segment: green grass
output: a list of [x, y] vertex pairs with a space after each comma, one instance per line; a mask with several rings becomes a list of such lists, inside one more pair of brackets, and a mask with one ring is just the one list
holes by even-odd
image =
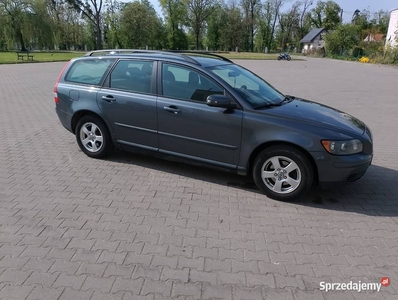
[[[67, 61], [75, 57], [83, 56], [86, 52], [38, 52], [34, 51], [30, 54], [34, 55], [33, 62], [48, 62], [63, 61]], [[25, 56], [24, 61], [20, 60], [17, 60], [17, 56], [16, 51], [11, 52], [0, 52], [0, 64], [4, 64], [27, 63], [32, 63], [32, 60], [27, 61]]]
[[[83, 56], [87, 52], [76, 52], [72, 51], [58, 52], [46, 52], [34, 51], [30, 54], [34, 55], [33, 62], [48, 62], [63, 61], [67, 61], [75, 57]], [[230, 59], [237, 59], [260, 60], [276, 60], [278, 54], [253, 53], [251, 52], [229, 52], [217, 53]], [[22, 61], [17, 59], [16, 51], [12, 51], [8, 52], [0, 52], [0, 64], [5, 64], [28, 63], [32, 63], [32, 60], [27, 61], [26, 58]], [[300, 58], [292, 57], [292, 60], [305, 60]]]
[[241, 59], [260, 60], [276, 60], [276, 59], [278, 55], [276, 54], [255, 53], [248, 52], [231, 52], [227, 53], [220, 53], [220, 55], [230, 59]]

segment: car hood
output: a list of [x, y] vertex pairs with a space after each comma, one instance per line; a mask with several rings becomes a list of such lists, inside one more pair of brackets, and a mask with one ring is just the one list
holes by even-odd
[[353, 131], [362, 135], [365, 131], [366, 127], [364, 123], [356, 118], [348, 114], [328, 106], [318, 103], [302, 99], [295, 98], [295, 99], [280, 106], [274, 107], [274, 109], [267, 111], [273, 114], [284, 115], [290, 117], [307, 121], [315, 122], [341, 129], [342, 130]]

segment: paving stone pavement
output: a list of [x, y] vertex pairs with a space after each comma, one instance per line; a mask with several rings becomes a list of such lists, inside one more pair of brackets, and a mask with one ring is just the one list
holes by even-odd
[[[238, 61], [258, 73], [283, 92], [319, 101], [355, 115], [367, 123], [373, 131], [375, 155], [373, 164], [361, 181], [341, 188], [325, 191], [314, 189], [303, 199], [295, 203], [285, 203], [272, 200], [259, 193], [249, 179], [228, 173], [117, 151], [107, 160], [89, 159], [79, 150], [74, 137], [61, 126], [54, 111], [53, 85], [64, 63], [0, 65], [0, 256], [0, 299], [55, 300], [78, 299], [105, 300], [214, 299], [252, 300], [259, 299], [282, 300], [317, 299], [398, 299], [398, 177], [397, 102], [398, 68], [318, 59], [303, 61], [280, 62], [274, 61]], [[379, 283], [383, 276], [388, 276], [392, 283], [378, 292], [320, 291], [320, 283], [356, 282]]]

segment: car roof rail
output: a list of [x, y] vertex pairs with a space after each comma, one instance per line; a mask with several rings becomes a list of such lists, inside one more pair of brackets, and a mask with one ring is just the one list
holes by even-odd
[[85, 54], [85, 56], [93, 56], [93, 54], [104, 53], [111, 54], [111, 55], [115, 54], [146, 53], [153, 54], [157, 54], [172, 55], [177, 56], [185, 60], [195, 64], [200, 65], [200, 63], [194, 59], [186, 55], [181, 54], [177, 53], [173, 53], [168, 51], [156, 50], [151, 50], [131, 49], [107, 49], [105, 50], [99, 50], [91, 51]]
[[96, 50], [88, 52], [83, 56], [92, 56], [95, 54], [103, 53], [106, 54], [121, 54], [124, 52], [128, 54], [129, 53], [149, 53], [158, 52], [160, 51], [153, 50], [149, 50], [131, 49], [105, 49], [101, 50]]
[[206, 51], [174, 50], [150, 50], [130, 49], [107, 49], [103, 50], [96, 50], [88, 52], [83, 56], [93, 56], [93, 54], [105, 53], [109, 55], [118, 54], [141, 53], [157, 54], [172, 55], [177, 56], [197, 65], [202, 65], [198, 61], [189, 56], [184, 54], [195, 54], [211, 56], [221, 59], [228, 62], [232, 63], [232, 61], [220, 55], [210, 52]]
[[166, 50], [166, 52], [176, 53], [181, 54], [187, 53], [188, 54], [195, 54], [211, 56], [215, 57], [227, 62], [233, 63], [231, 60], [221, 55], [213, 53], [213, 52], [197, 50]]

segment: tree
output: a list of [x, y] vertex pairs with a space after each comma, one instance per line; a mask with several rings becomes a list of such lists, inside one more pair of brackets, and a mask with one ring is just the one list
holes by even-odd
[[271, 49], [272, 43], [273, 42], [276, 25], [282, 6], [285, 4], [285, 0], [267, 0], [270, 1], [270, 7], [272, 7], [273, 13], [272, 12], [273, 18], [271, 26], [271, 30], [268, 41], [267, 45], [268, 49]]
[[390, 14], [389, 11], [380, 10], [380, 11], [374, 13], [372, 18], [371, 18], [370, 22], [377, 33], [379, 33], [386, 34], [388, 30]]
[[248, 37], [248, 47], [245, 48], [251, 51], [254, 51], [254, 40], [257, 23], [258, 18], [261, 6], [261, 4], [260, 0], [241, 0], [241, 5], [243, 9], [245, 16], [245, 20], [247, 31], [246, 33]]
[[293, 31], [297, 31], [297, 30], [299, 26], [299, 14], [298, 12], [300, 4], [299, 2], [295, 2], [289, 11], [280, 15], [279, 21], [280, 29], [279, 33], [281, 41], [281, 47], [283, 51], [288, 42], [290, 44], [293, 40]]
[[209, 19], [206, 40], [207, 44], [211, 50], [219, 50], [221, 46], [221, 32], [226, 21], [226, 15], [227, 15], [224, 7], [221, 7], [215, 11]]
[[273, 19], [271, 3], [267, 0], [262, 7], [262, 9], [260, 12], [260, 16], [258, 33], [256, 36], [256, 44], [259, 51], [263, 52], [268, 45], [268, 42], [270, 38], [271, 30], [271, 23]]
[[216, 9], [207, 22], [208, 24], [206, 42], [209, 47], [214, 50], [224, 50], [229, 51], [234, 50], [237, 46], [240, 50], [244, 48], [245, 23], [244, 18], [242, 15], [242, 11], [232, 3], [228, 5], [223, 5]]
[[372, 32], [373, 31], [372, 28], [373, 26], [371, 22], [370, 21], [370, 16], [371, 16], [370, 12], [366, 10], [360, 11], [358, 9], [354, 12], [351, 23], [358, 26], [362, 32], [363, 38], [366, 37], [368, 31]]
[[46, 4], [49, 17], [51, 18], [52, 22], [51, 27], [52, 25], [52, 30], [54, 42], [54, 44], [59, 45], [57, 46], [61, 48], [62, 43], [65, 39], [65, 30], [64, 32], [65, 25], [64, 27], [65, 22], [64, 22], [65, 3], [61, 0], [44, 0], [45, 5]]
[[301, 3], [303, 7], [300, 13], [299, 24], [299, 36], [300, 40], [309, 32], [310, 26], [311, 25], [310, 18], [310, 13], [308, 13], [309, 6], [310, 7], [313, 3], [313, 1], [311, 0], [305, 0], [301, 2]]
[[149, 44], [153, 47], [158, 49], [162, 49], [165, 45], [166, 40], [165, 33], [165, 29], [164, 24], [161, 18], [159, 17], [150, 0], [141, 0], [141, 3], [145, 5], [148, 11], [148, 15], [152, 18], [151, 21], [152, 21], [150, 31], [151, 34], [149, 38]]
[[120, 24], [121, 12], [123, 5], [116, 0], [108, 0], [106, 3], [106, 7], [104, 27], [104, 41], [107, 45], [107, 47], [112, 48], [118, 48], [122, 46], [122, 43], [120, 39]]
[[315, 8], [311, 10], [310, 18], [312, 25], [318, 28], [323, 28], [327, 30], [333, 30], [337, 28], [341, 22], [341, 18], [340, 16], [341, 10], [340, 6], [336, 3], [332, 1], [322, 2], [324, 1], [318, 1]]
[[232, 6], [226, 8], [222, 17], [224, 21], [223, 25], [220, 29], [220, 39], [221, 49], [229, 51], [233, 50], [237, 47], [239, 49], [243, 47], [244, 25], [243, 17], [239, 8], [232, 4]]
[[181, 29], [182, 25], [187, 22], [187, 2], [178, 0], [159, 0], [163, 12], [165, 17], [166, 22], [166, 26], [168, 34], [168, 44], [171, 49], [181, 49], [184, 43], [181, 39], [181, 35], [183, 32]]
[[158, 44], [162, 42], [161, 36], [162, 24], [154, 9], [145, 2], [134, 1], [134, 2], [129, 3], [123, 8], [120, 20], [120, 36], [123, 47], [128, 48], [144, 48], [147, 46], [160, 48], [163, 46]]
[[54, 25], [51, 17], [48, 10], [47, 3], [45, 0], [37, 0], [32, 2], [32, 13], [27, 14], [24, 26], [25, 35], [28, 39], [31, 47], [42, 49], [54, 49], [54, 31], [52, 27]]
[[96, 39], [96, 49], [102, 49], [102, 38], [101, 13], [103, 6], [103, 0], [66, 0], [74, 9], [80, 13], [93, 25], [95, 33]]
[[189, 23], [194, 33], [195, 37], [195, 42], [197, 51], [199, 48], [199, 42], [202, 31], [205, 23], [211, 15], [217, 8], [218, 0], [188, 0], [188, 13]]
[[342, 55], [345, 52], [351, 49], [355, 46], [360, 42], [360, 34], [361, 32], [359, 26], [352, 24], [340, 24], [335, 30], [325, 35], [326, 49], [332, 54]]
[[6, 22], [5, 17], [2, 11], [0, 9], [0, 28], [4, 29], [0, 31], [0, 51], [5, 50], [7, 47], [7, 37], [6, 37], [4, 28], [6, 27]]
[[4, 12], [6, 21], [10, 25], [13, 36], [19, 43], [21, 51], [27, 51], [23, 35], [23, 24], [26, 19], [28, 14], [32, 12], [32, 8], [31, 3], [26, 0], [0, 0], [0, 9]]

